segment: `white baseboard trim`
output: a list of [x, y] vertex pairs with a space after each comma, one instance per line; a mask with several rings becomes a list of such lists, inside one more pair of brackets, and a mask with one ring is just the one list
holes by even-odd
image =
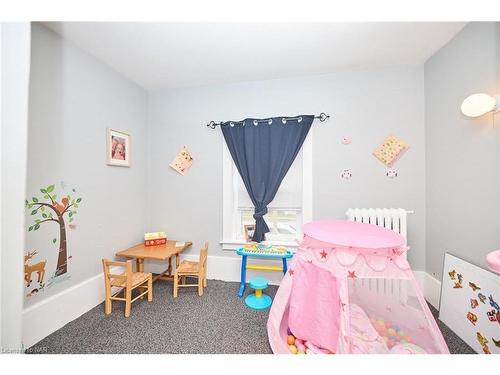
[[22, 343], [24, 348], [28, 348], [35, 344], [50, 334], [54, 332], [104, 301], [104, 282], [102, 274], [98, 274], [59, 293], [45, 299], [23, 310], [22, 316], [23, 326], [23, 334]]
[[426, 298], [438, 311], [440, 306], [441, 286], [441, 281], [438, 280], [431, 275], [425, 272], [425, 276], [424, 289]]
[[[207, 277], [211, 279], [234, 282], [240, 282], [241, 257], [232, 257], [208, 256], [208, 262]], [[414, 271], [415, 277], [427, 301], [437, 309], [439, 308], [441, 282], [429, 274], [424, 271]], [[247, 280], [256, 275], [260, 275], [266, 277], [271, 285], [279, 285], [283, 274], [276, 272], [247, 270]], [[166, 266], [154, 264], [149, 267], [148, 271], [157, 273], [162, 271]], [[276, 265], [278, 261], [267, 261], [260, 259], [253, 260], [249, 257], [249, 263], [270, 264]], [[196, 262], [198, 255], [191, 254], [181, 258]]]
[[424, 271], [414, 271], [415, 278], [424, 294], [425, 299], [433, 306], [437, 309], [439, 309], [440, 298], [441, 282], [429, 274]]
[[[23, 347], [28, 348], [104, 301], [103, 274], [99, 274], [84, 281], [23, 310]], [[207, 279], [235, 282], [240, 282], [241, 257], [208, 256]], [[414, 271], [415, 278], [423, 291], [426, 299], [435, 307], [439, 308], [440, 289], [441, 283], [424, 271]], [[256, 275], [260, 275], [266, 277], [271, 285], [279, 285], [283, 274], [279, 272], [247, 270], [247, 280]], [[151, 262], [146, 264], [146, 271], [157, 273], [162, 271], [166, 268], [165, 264]], [[270, 264], [276, 265], [278, 261], [268, 261], [261, 259], [249, 259], [249, 263]], [[180, 258], [193, 261], [198, 259], [198, 255], [189, 254]], [[235, 287], [234, 294], [238, 293], [239, 288]]]
[[[232, 282], [240, 282], [241, 257], [208, 256], [207, 261], [207, 277], [208, 279]], [[258, 275], [266, 277], [270, 285], [279, 285], [283, 276], [280, 272], [247, 270], [246, 280], [250, 280], [254, 276]], [[248, 264], [262, 264], [277, 265], [281, 264], [281, 260], [248, 259]], [[165, 270], [166, 266], [156, 262], [147, 265], [147, 271], [149, 272], [158, 273]], [[198, 261], [198, 254], [189, 254], [181, 257], [181, 259], [185, 259], [191, 261]], [[235, 293], [239, 292], [236, 289]]]

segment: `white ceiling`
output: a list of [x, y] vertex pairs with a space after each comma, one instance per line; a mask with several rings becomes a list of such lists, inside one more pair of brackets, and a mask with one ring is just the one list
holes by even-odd
[[173, 88], [281, 78], [328, 73], [345, 69], [423, 63], [462, 29], [465, 23], [433, 23], [429, 22], [411, 23], [219, 23], [157, 23], [75, 22], [47, 23], [43, 24], [57, 32], [131, 80], [147, 89]]

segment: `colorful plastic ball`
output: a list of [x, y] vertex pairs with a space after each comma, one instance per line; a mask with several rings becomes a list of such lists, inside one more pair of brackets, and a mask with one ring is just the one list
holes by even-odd
[[398, 330], [397, 332], [400, 337], [403, 337], [407, 334], [402, 330]]
[[389, 335], [394, 336], [396, 335], [396, 331], [392, 328], [389, 328], [387, 331]]
[[289, 345], [289, 349], [293, 354], [297, 354], [298, 351], [296, 346], [294, 345]]
[[386, 320], [385, 323], [387, 328], [393, 327], [392, 326], [392, 322], [390, 320]]
[[400, 329], [400, 327], [396, 325], [394, 326], [393, 327], [395, 331], [399, 331]]
[[390, 339], [386, 336], [383, 336], [382, 339], [385, 340], [383, 341], [387, 343], [389, 340]]
[[287, 338], [287, 341], [288, 345], [294, 345], [295, 343], [295, 337], [293, 335], [289, 335]]

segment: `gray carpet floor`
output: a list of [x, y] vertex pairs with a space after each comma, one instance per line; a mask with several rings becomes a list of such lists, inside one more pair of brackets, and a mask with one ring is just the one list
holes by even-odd
[[[124, 317], [124, 304], [119, 301], [113, 302], [113, 312], [108, 317], [104, 313], [104, 304], [99, 305], [34, 345], [26, 353], [156, 353], [245, 354], [249, 353], [258, 354], [272, 353], [268, 343], [266, 325], [269, 310], [257, 311], [246, 308], [242, 299], [237, 298], [238, 283], [210, 280], [203, 296], [199, 298], [196, 288], [182, 288], [177, 299], [173, 299], [171, 282], [159, 282], [154, 284], [154, 302], [148, 303], [146, 299], [133, 302], [131, 315], [128, 319]], [[437, 321], [452, 353], [474, 353], [474, 351], [441, 322]], [[274, 297], [277, 287], [271, 285], [265, 292]], [[434, 316], [438, 312], [431, 306]], [[247, 287], [246, 294], [250, 293]]]

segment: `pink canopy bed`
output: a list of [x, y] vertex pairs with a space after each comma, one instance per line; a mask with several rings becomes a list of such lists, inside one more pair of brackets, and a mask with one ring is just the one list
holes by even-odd
[[292, 353], [286, 339], [291, 334], [305, 344], [307, 353], [395, 353], [449, 353], [447, 346], [422, 294], [406, 259], [406, 244], [402, 236], [390, 230], [370, 224], [336, 220], [325, 220], [305, 224], [303, 228], [304, 237], [275, 296], [267, 324], [269, 341], [274, 354]]

